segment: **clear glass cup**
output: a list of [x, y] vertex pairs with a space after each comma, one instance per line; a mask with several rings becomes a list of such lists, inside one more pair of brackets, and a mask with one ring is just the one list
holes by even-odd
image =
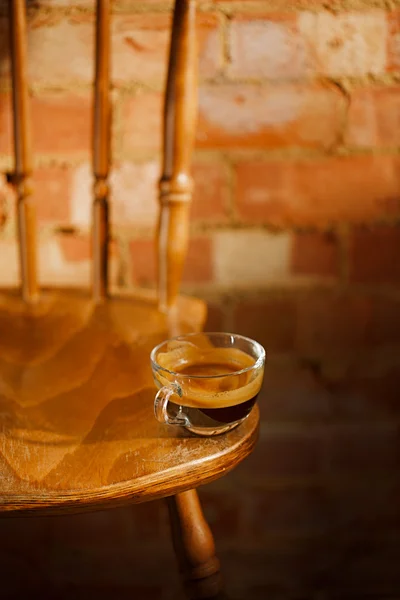
[[182, 426], [195, 434], [207, 436], [216, 435], [231, 430], [247, 418], [255, 403], [263, 381], [266, 352], [258, 342], [240, 335], [228, 333], [194, 333], [177, 337], [163, 342], [154, 348], [151, 353], [151, 365], [155, 383], [158, 388], [154, 404], [155, 416], [162, 423]]

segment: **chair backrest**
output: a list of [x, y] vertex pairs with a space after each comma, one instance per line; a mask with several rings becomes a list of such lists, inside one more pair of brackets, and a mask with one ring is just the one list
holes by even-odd
[[[159, 188], [160, 209], [157, 233], [158, 277], [159, 305], [163, 311], [174, 305], [179, 289], [182, 270], [187, 248], [189, 227], [189, 208], [193, 187], [190, 172], [191, 155], [194, 141], [197, 106], [197, 52], [195, 22], [195, 0], [176, 0], [171, 37], [168, 74], [165, 94], [163, 132], [163, 165]], [[16, 189], [20, 256], [21, 287], [24, 299], [29, 302], [35, 301], [39, 294], [36, 264], [36, 234], [35, 207], [31, 196], [32, 150], [30, 128], [28, 86], [26, 72], [26, 17], [25, 0], [9, 0], [10, 24], [10, 45], [12, 70], [14, 150], [15, 167], [13, 181]], [[94, 86], [92, 163], [94, 180], [93, 197], [92, 245], [93, 267], [92, 287], [94, 298], [99, 301], [107, 297], [108, 291], [109, 190], [111, 113], [110, 92], [110, 0], [97, 0], [96, 15], [95, 76]]]

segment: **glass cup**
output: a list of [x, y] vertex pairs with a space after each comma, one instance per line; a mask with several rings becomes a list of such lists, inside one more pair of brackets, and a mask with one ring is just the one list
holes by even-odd
[[262, 384], [265, 364], [265, 350], [258, 342], [240, 335], [227, 333], [194, 333], [177, 337], [163, 342], [154, 348], [151, 353], [151, 365], [155, 383], [158, 388], [154, 403], [155, 416], [162, 423], [182, 426], [196, 434], [206, 436], [216, 435], [231, 430], [247, 418], [255, 403]]

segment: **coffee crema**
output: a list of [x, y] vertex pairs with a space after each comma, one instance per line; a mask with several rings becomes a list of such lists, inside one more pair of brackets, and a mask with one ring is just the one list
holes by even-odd
[[157, 362], [162, 369], [157, 372], [156, 379], [159, 387], [176, 382], [182, 390], [182, 396], [179, 400], [179, 404], [169, 401], [171, 411], [179, 411], [180, 406], [190, 409], [188, 415], [191, 421], [200, 421], [203, 426], [212, 424], [203, 422], [209, 420], [220, 423], [240, 420], [248, 415], [256, 400], [262, 383], [262, 370], [252, 369], [256, 362], [254, 358], [238, 348], [221, 347], [213, 347], [209, 342], [201, 346], [186, 342], [178, 342], [175, 347], [169, 347], [168, 351], [158, 353]]

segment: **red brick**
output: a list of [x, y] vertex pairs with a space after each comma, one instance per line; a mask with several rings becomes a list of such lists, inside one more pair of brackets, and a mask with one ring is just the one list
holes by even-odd
[[246, 478], [251, 478], [252, 482], [266, 483], [267, 479], [278, 480], [296, 477], [312, 477], [321, 475], [326, 459], [326, 450], [325, 443], [318, 435], [289, 433], [275, 433], [271, 427], [263, 431], [255, 450], [243, 464], [242, 475]]
[[267, 352], [283, 352], [292, 351], [296, 333], [296, 304], [290, 299], [272, 299], [267, 297], [264, 299], [253, 299], [244, 300], [237, 305], [234, 311], [234, 323], [235, 331], [255, 339], [264, 345]]
[[[314, 9], [318, 7], [326, 8], [326, 0], [295, 0], [290, 4], [290, 8], [294, 8], [306, 10], [311, 8]], [[264, 0], [213, 0], [217, 3], [233, 2], [243, 2], [257, 8], [258, 12], [265, 11], [265, 5]], [[288, 10], [287, 0], [268, 0], [268, 6], [271, 10], [283, 12]], [[342, 0], [329, 0], [329, 7], [333, 10], [343, 8]], [[128, 2], [131, 0], [125, 0]]]
[[344, 431], [338, 431], [330, 439], [330, 468], [334, 471], [352, 471], [359, 474], [363, 471], [367, 473], [374, 471], [386, 471], [392, 469], [398, 469], [400, 461], [400, 441], [399, 434], [395, 425], [383, 425], [379, 427], [374, 424], [362, 427], [357, 425]]
[[[368, 531], [369, 536], [374, 533], [380, 536], [386, 532], [394, 533], [399, 531], [400, 521], [399, 488], [397, 478], [388, 476], [380, 476], [378, 485], [371, 485], [371, 477], [379, 476], [374, 467], [374, 457], [371, 456], [372, 460], [371, 469], [363, 470], [363, 468], [357, 469], [357, 476], [350, 481], [348, 477], [341, 481], [337, 477], [337, 482], [332, 487], [333, 499], [341, 527], [350, 527], [352, 531], [364, 532]], [[377, 445], [373, 441], [371, 449]], [[353, 463], [353, 454], [349, 460]]]
[[[119, 164], [114, 164], [111, 180], [112, 194], [112, 210], [111, 215], [113, 223], [123, 226], [136, 225], [155, 225], [158, 213], [158, 195], [157, 186], [160, 173], [160, 161], [150, 161], [137, 163], [125, 161]], [[223, 221], [227, 220], [227, 184], [224, 164], [205, 162], [196, 162], [193, 166], [194, 189], [193, 202], [190, 214], [192, 220], [205, 221], [213, 220]], [[76, 199], [74, 206], [81, 206], [83, 197], [81, 187], [76, 187]]]
[[134, 535], [131, 527], [132, 515], [132, 507], [126, 508], [118, 508], [112, 511], [98, 511], [91, 513], [85, 513], [73, 515], [67, 515], [65, 519], [57, 519], [55, 522], [48, 524], [45, 530], [47, 535], [43, 543], [54, 542], [61, 539], [66, 547], [79, 549], [82, 551], [87, 552], [100, 546], [106, 541], [108, 548], [121, 549], [128, 549], [131, 536]]
[[[91, 100], [89, 96], [78, 95], [67, 93], [49, 93], [29, 98], [29, 103], [32, 127], [32, 148], [34, 153], [59, 153], [65, 155], [76, 152], [88, 152], [90, 145], [91, 117]], [[9, 94], [0, 94], [0, 154], [12, 153], [12, 134], [11, 99]]]
[[[331, 582], [328, 578], [330, 572], [327, 568], [326, 539], [317, 535], [313, 538], [301, 539], [295, 535], [280, 535], [275, 533], [271, 537], [265, 539], [262, 545], [246, 547], [242, 540], [230, 552], [226, 552], [223, 562], [223, 571], [227, 573], [227, 588], [232, 590], [234, 599], [259, 600], [285, 598], [293, 600], [315, 600], [316, 596], [310, 596], [308, 590], [312, 589], [313, 583], [324, 573], [324, 582]], [[320, 593], [320, 599], [326, 600]]]
[[[1, 552], [2, 576], [2, 598], [20, 598], [30, 594], [46, 599], [55, 598], [62, 600], [70, 598], [84, 599], [94, 597], [103, 599], [110, 598], [120, 600], [130, 598], [161, 599], [175, 577], [174, 560], [168, 536], [164, 536], [168, 546], [160, 538], [157, 545], [148, 546], [146, 537], [137, 538], [132, 527], [132, 516], [136, 511], [136, 507], [128, 507], [123, 509], [79, 515], [68, 515], [64, 518], [44, 519], [15, 519], [12, 528], [3, 519], [0, 526], [3, 542]], [[23, 578], [12, 577], [21, 564], [25, 565]], [[163, 566], [154, 570], [154, 565]]]
[[[113, 223], [122, 226], [155, 226], [158, 213], [157, 181], [160, 174], [160, 166], [159, 161], [135, 162], [125, 161], [119, 164], [114, 164], [111, 179], [112, 198], [111, 203], [111, 218]], [[77, 188], [75, 207], [79, 207], [82, 200], [81, 190]]]
[[1, 93], [0, 96], [0, 154], [11, 154], [12, 148], [12, 127], [11, 104], [11, 99], [10, 95], [5, 93]]
[[[260, 407], [262, 420], [268, 426], [274, 423], [288, 423], [299, 422], [310, 424], [325, 422], [331, 417], [331, 399], [330, 394], [311, 367], [308, 368], [299, 361], [287, 364], [270, 361], [267, 343], [267, 361], [265, 371], [263, 388], [258, 400]], [[243, 469], [245, 470], [245, 463]]]
[[212, 332], [217, 331], [226, 331], [226, 325], [225, 327], [226, 317], [226, 309], [221, 305], [213, 302], [207, 301], [207, 318], [204, 330]]
[[292, 272], [296, 275], [311, 275], [325, 277], [337, 277], [339, 273], [339, 247], [337, 237], [335, 233], [304, 232], [294, 234], [292, 250]]
[[[70, 7], [71, 5], [70, 0], [35, 0], [35, 5], [42, 7]], [[92, 0], [74, 0], [73, 5], [81, 7], [92, 7], [93, 5]]]
[[48, 533], [51, 528], [49, 520], [44, 517], [36, 517], [32, 519], [21, 517], [15, 520], [9, 519], [2, 519], [0, 523], [0, 530], [3, 541], [2, 550], [12, 553], [16, 553], [21, 550], [20, 541], [23, 537], [27, 546], [32, 545], [36, 545], [40, 546], [48, 543]]
[[370, 340], [372, 344], [383, 344], [400, 343], [400, 298], [381, 297], [379, 296], [373, 299], [373, 307], [374, 307], [371, 327], [369, 331]]
[[387, 58], [387, 69], [390, 71], [397, 71], [400, 67], [400, 10], [396, 10], [387, 14], [388, 26]]
[[323, 75], [332, 76], [364, 76], [368, 74], [377, 74], [385, 72], [386, 64], [387, 24], [385, 12], [381, 10], [367, 10], [362, 12], [348, 11], [342, 11], [336, 14], [327, 11], [315, 12], [308, 11], [300, 13], [298, 19], [298, 28], [310, 50], [317, 72]]
[[[249, 84], [225, 85], [215, 86], [201, 86], [199, 92], [199, 118], [196, 141], [198, 148], [265, 147], [289, 147], [293, 146], [330, 148], [337, 140], [342, 126], [346, 102], [344, 97], [337, 87], [327, 84], [285, 84], [263, 87]], [[127, 98], [123, 106], [123, 141], [125, 151], [137, 152], [158, 150], [161, 146], [162, 116], [162, 94], [154, 92], [139, 92], [135, 95]]]
[[[205, 237], [191, 238], [182, 279], [183, 283], [197, 283], [210, 281], [213, 277], [212, 250], [212, 240]], [[132, 265], [132, 280], [135, 284], [144, 285], [154, 285], [156, 277], [155, 255], [156, 249], [154, 240], [142, 240], [138, 239], [130, 242], [130, 250]]]
[[356, 89], [352, 95], [348, 117], [348, 126], [345, 139], [346, 144], [363, 147], [397, 146], [400, 134], [400, 125], [398, 117], [400, 106], [400, 86], [394, 87], [380, 87]]
[[[143, 0], [114, 0], [117, 7], [128, 11], [132, 6], [136, 6], [140, 4], [144, 5], [143, 4]], [[167, 4], [171, 6], [171, 0], [146, 0], [146, 5], [157, 4]]]
[[[40, 557], [34, 545], [27, 547], [33, 552], [28, 559], [28, 552], [23, 554], [19, 548], [14, 552], [8, 552], [2, 548], [0, 551], [0, 557], [2, 568], [2, 578], [3, 582], [2, 589], [2, 594], [4, 598], [11, 599], [24, 597], [37, 591], [40, 595], [39, 589], [43, 587], [41, 573]], [[12, 574], [17, 572], [21, 564], [26, 564], [23, 578], [16, 577], [12, 577]], [[43, 600], [47, 600], [46, 595]]]
[[285, 531], [293, 531], [297, 533], [310, 534], [323, 531], [328, 528], [331, 517], [331, 507], [325, 489], [319, 486], [311, 486], [301, 489], [293, 488], [271, 489], [258, 500], [252, 514], [252, 529], [254, 537], [259, 539], [266, 535], [273, 533]]
[[135, 285], [154, 286], [156, 279], [156, 248], [154, 240], [140, 239], [130, 241], [130, 253], [132, 268], [132, 281]]
[[160, 583], [154, 583], [150, 577], [148, 583], [124, 586], [117, 579], [114, 584], [105, 585], [103, 584], [83, 585], [79, 584], [75, 585], [63, 585], [61, 591], [58, 588], [56, 591], [50, 590], [49, 596], [42, 597], [42, 587], [39, 588], [38, 593], [44, 600], [52, 600], [55, 596], [59, 600], [67, 600], [72, 597], [76, 600], [86, 600], [89, 598], [96, 598], [96, 600], [109, 600], [111, 597], [114, 600], [127, 600], [130, 598], [144, 598], [147, 600], [158, 600], [163, 597], [164, 591], [167, 585], [160, 585]]
[[400, 282], [400, 263], [399, 259], [400, 239], [400, 226], [378, 225], [368, 228], [356, 228], [352, 231], [350, 249], [350, 279], [355, 282], [372, 283], [390, 283], [395, 284]]
[[168, 517], [166, 507], [162, 502], [155, 501], [140, 504], [129, 509], [129, 522], [126, 518], [127, 522], [132, 523], [132, 535], [137, 537], [137, 539], [146, 539], [147, 542], [152, 541], [159, 542], [161, 537], [165, 537], [169, 534]]
[[[29, 56], [28, 67], [28, 74], [31, 81], [53, 85], [66, 84], [71, 81], [86, 83], [91, 83], [93, 78], [94, 32], [94, 19], [92, 15], [81, 13], [76, 13], [72, 16], [59, 18], [56, 14], [39, 12], [29, 20], [28, 51]], [[64, 41], [60, 45], [60, 40]]]
[[272, 232], [265, 229], [235, 229], [220, 229], [214, 234], [215, 252], [215, 269], [216, 281], [225, 286], [239, 286], [243, 288], [250, 285], [264, 287], [272, 282], [279, 282], [286, 281], [290, 275], [291, 235], [287, 232]]
[[189, 245], [187, 258], [184, 269], [182, 279], [184, 283], [198, 283], [212, 281], [214, 276], [213, 261], [213, 248], [212, 239], [205, 237], [199, 237], [191, 240]]
[[[134, 80], [139, 81], [163, 81], [166, 73], [171, 27], [171, 19], [170, 15], [154, 13], [155, 14], [117, 15], [113, 21], [113, 72], [117, 81], [125, 82]], [[220, 67], [221, 59], [221, 52], [218, 28], [219, 22], [217, 15], [200, 13], [197, 20], [198, 32], [200, 73], [204, 76], [213, 76]]]
[[125, 15], [115, 15], [113, 22], [113, 75], [117, 81], [146, 80], [161, 80], [165, 77], [170, 21], [170, 16], [165, 14]]
[[222, 66], [222, 40], [220, 32], [220, 18], [216, 15], [208, 13], [204, 13], [198, 12], [197, 19], [197, 36], [199, 48], [199, 71], [200, 77], [211, 77], [217, 74]]
[[216, 162], [195, 162], [193, 166], [194, 191], [193, 198], [193, 203], [191, 209], [191, 220], [207, 221], [211, 220], [226, 221], [228, 214], [228, 200], [227, 196], [228, 190], [226, 169], [224, 165]]
[[38, 220], [44, 222], [62, 222], [68, 221], [69, 217], [71, 175], [69, 169], [58, 167], [41, 167], [34, 171], [33, 184], [36, 212]]
[[162, 97], [161, 93], [146, 92], [144, 93], [138, 93], [132, 97], [127, 98], [123, 106], [122, 115], [123, 147], [125, 152], [133, 152], [141, 154], [145, 151], [157, 150], [161, 149], [162, 120]]
[[7, 221], [10, 215], [12, 209], [11, 208], [14, 202], [14, 193], [13, 189], [7, 182], [5, 176], [0, 175], [0, 231]]
[[228, 71], [231, 76], [247, 78], [252, 77], [265, 77], [269, 79], [283, 79], [298, 78], [306, 76], [311, 67], [308, 47], [300, 35], [297, 28], [297, 19], [295, 13], [280, 14], [270, 13], [266, 14], [249, 14], [235, 16], [231, 21], [230, 29], [231, 59]]
[[91, 242], [89, 236], [66, 234], [60, 234], [58, 239], [64, 258], [67, 262], [81, 262], [89, 259], [91, 255]]
[[[109, 545], [108, 536], [103, 538], [103, 543], [98, 542], [96, 547], [65, 544], [62, 538], [62, 532], [58, 533], [58, 523], [61, 519], [53, 519], [54, 534], [50, 543], [42, 547], [33, 545], [25, 546], [20, 536], [20, 552], [16, 553], [19, 560], [31, 564], [33, 555], [38, 558], [34, 562], [36, 570], [40, 572], [39, 580], [46, 589], [48, 584], [58, 584], [63, 590], [77, 586], [82, 589], [97, 586], [109, 590], [113, 586], [119, 587], [132, 586], [133, 593], [135, 598], [147, 598], [146, 594], [141, 594], [139, 589], [142, 585], [142, 591], [149, 586], [159, 586], [169, 579], [168, 575], [174, 567], [173, 555], [170, 548], [146, 547], [145, 539], [138, 539], [134, 535], [128, 536], [131, 532], [127, 518], [120, 525], [113, 540], [112, 532]], [[126, 543], [118, 548], [118, 542], [121, 525], [126, 527], [125, 535]], [[73, 593], [60, 596], [65, 599], [77, 596]], [[92, 597], [88, 590], [88, 595], [81, 594], [80, 598]], [[162, 569], [154, 569], [154, 565], [163, 565]], [[108, 598], [121, 598], [112, 594]], [[47, 597], [60, 598], [58, 594]], [[135, 596], [135, 588], [139, 594]], [[105, 533], [109, 533], [107, 526]]]
[[0, 286], [12, 286], [19, 285], [20, 279], [20, 272], [17, 243], [15, 239], [0, 239]]
[[[32, 148], [34, 153], [58, 153], [64, 155], [83, 152], [88, 153], [90, 146], [91, 118], [91, 98], [87, 95], [79, 95], [67, 93], [48, 93], [32, 97], [29, 102], [32, 127]], [[12, 146], [12, 129], [10, 96], [6, 94], [0, 94], [0, 153], [10, 153]]]
[[[374, 365], [371, 359], [363, 361], [358, 374], [351, 376], [351, 374], [330, 386], [332, 394], [332, 404], [336, 418], [341, 421], [359, 423], [393, 422], [398, 421], [400, 414], [400, 405], [398, 401], [398, 397], [400, 382], [400, 375], [399, 360], [396, 360], [396, 355], [392, 352], [392, 365], [386, 357], [386, 365], [374, 373]], [[372, 353], [379, 358], [379, 348], [373, 347]], [[391, 342], [390, 338], [386, 341]]]
[[249, 84], [231, 85], [201, 87], [199, 93], [199, 121], [197, 129], [197, 146], [203, 148], [260, 147], [267, 148], [299, 146], [313, 148], [329, 148], [337, 141], [340, 130], [346, 103], [344, 97], [337, 87], [327, 84], [285, 84], [263, 87]]
[[55, 93], [34, 97], [31, 102], [32, 110], [33, 140], [33, 148], [36, 153], [58, 153], [62, 155], [77, 153], [88, 153], [90, 145], [91, 119], [91, 101], [89, 96], [64, 93]]
[[[35, 82], [50, 84], [65, 84], [72, 81], [89, 83], [93, 79], [94, 20], [92, 15], [78, 13], [63, 19], [39, 13], [30, 22], [29, 49], [29, 76]], [[138, 81], [162, 81], [165, 76], [171, 27], [171, 16], [166, 14], [153, 13], [144, 15], [134, 14], [116, 15], [112, 22], [112, 37], [111, 41], [113, 72], [113, 76], [117, 82]], [[200, 71], [203, 76], [213, 76], [221, 65], [221, 43], [219, 37], [219, 18], [212, 14], [202, 13], [197, 18], [200, 56]], [[61, 38], [67, 42], [61, 46], [58, 42]], [[59, 69], [60, 64], [64, 64], [63, 69]], [[67, 53], [69, 60], [64, 60]]]
[[361, 295], [349, 295], [344, 293], [320, 291], [322, 292], [311, 292], [301, 297], [298, 302], [298, 312], [296, 348], [299, 353], [306, 356], [317, 358], [327, 354], [336, 356], [340, 359], [345, 358], [347, 353], [363, 346], [366, 342], [368, 329], [371, 321], [372, 311], [372, 303], [369, 297]]
[[281, 227], [291, 225], [325, 227], [339, 222], [368, 223], [377, 219], [400, 214], [400, 180], [399, 161], [398, 157], [380, 156], [359, 156], [357, 157], [333, 157], [326, 159], [245, 162], [237, 164], [237, 201], [238, 213], [243, 220], [250, 222], [264, 222]]
[[241, 516], [243, 511], [242, 498], [239, 494], [233, 494], [229, 491], [218, 490], [208, 487], [204, 487], [200, 493], [200, 499], [208, 524], [209, 524], [216, 539], [222, 540], [236, 539], [239, 531]]
[[9, 39], [8, 35], [9, 27], [9, 22], [8, 18], [0, 16], [0, 75], [4, 81], [3, 77], [9, 74], [10, 69], [9, 52]]

